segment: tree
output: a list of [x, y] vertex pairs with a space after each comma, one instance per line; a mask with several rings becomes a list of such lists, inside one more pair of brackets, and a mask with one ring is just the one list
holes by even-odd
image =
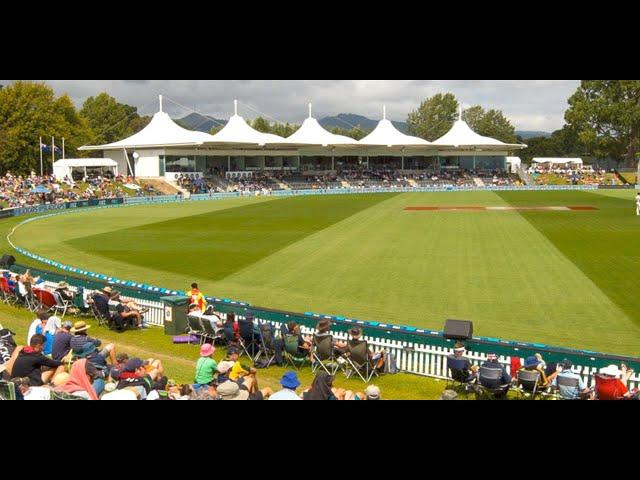
[[483, 108], [479, 106], [474, 106], [467, 110], [463, 114], [463, 118], [475, 132], [483, 136], [491, 137], [506, 143], [516, 143], [515, 128], [503, 114], [501, 111], [493, 109], [485, 112]]
[[438, 139], [448, 132], [457, 118], [458, 102], [452, 93], [442, 94], [438, 93], [422, 102], [417, 110], [410, 113], [407, 120], [409, 132], [412, 135], [431, 141]]
[[272, 128], [270, 133], [286, 138], [290, 136], [297, 131], [300, 127], [300, 125], [286, 123], [286, 124], [279, 123], [275, 123]]
[[[43, 83], [17, 81], [0, 90], [0, 172], [10, 171], [17, 174], [28, 174], [31, 170], [40, 171], [39, 148], [39, 137], [42, 137], [43, 143], [49, 143], [52, 136], [56, 137], [57, 147], [61, 147], [61, 139], [65, 137], [65, 145], [67, 152], [77, 155], [74, 149], [88, 141], [92, 133], [86, 121], [78, 115], [70, 98], [66, 95], [56, 98], [53, 90]], [[45, 171], [50, 170], [50, 158], [45, 158]]]
[[103, 92], [96, 96], [87, 98], [84, 103], [80, 111], [80, 115], [86, 119], [94, 133], [93, 143], [105, 144], [114, 142], [130, 136], [144, 127], [149, 120], [144, 120], [138, 115], [136, 107], [125, 104], [118, 103], [115, 98]]
[[358, 125], [350, 129], [343, 128], [339, 127], [334, 127], [330, 129], [330, 132], [337, 135], [340, 135], [355, 139], [356, 140], [360, 140], [369, 134], [370, 132], [364, 129]]
[[599, 157], [609, 157], [615, 159], [625, 159], [627, 164], [635, 166], [636, 157], [640, 149], [640, 80], [582, 80], [579, 88], [569, 99], [569, 108], [565, 113], [565, 121], [578, 133], [578, 137], [592, 155]]
[[261, 117], [257, 117], [252, 123], [251, 126], [256, 130], [263, 133], [271, 133], [271, 126], [267, 120]]
[[533, 157], [581, 157], [585, 156], [585, 147], [579, 139], [577, 132], [569, 126], [565, 125], [561, 130], [556, 131], [549, 137], [535, 137], [527, 139], [524, 143], [528, 144], [528, 148], [522, 151], [521, 158], [524, 163], [530, 163]]

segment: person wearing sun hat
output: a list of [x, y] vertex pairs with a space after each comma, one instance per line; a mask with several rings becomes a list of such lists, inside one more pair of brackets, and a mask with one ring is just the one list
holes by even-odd
[[211, 385], [214, 381], [214, 377], [217, 371], [218, 365], [216, 361], [212, 357], [216, 350], [213, 345], [206, 343], [200, 347], [200, 357], [196, 364], [195, 379], [194, 383], [199, 386], [204, 385]]
[[74, 293], [69, 290], [69, 285], [64, 281], [60, 281], [55, 289], [55, 290], [60, 296], [63, 301], [69, 302], [73, 302], [75, 297]]
[[300, 382], [295, 372], [291, 371], [287, 371], [281, 378], [280, 383], [283, 388], [279, 391], [272, 395], [268, 400], [302, 400], [294, 391], [300, 386]]
[[596, 381], [596, 397], [600, 400], [617, 400], [630, 397], [631, 395], [627, 387], [628, 381], [634, 372], [623, 363], [620, 369], [617, 365], [612, 364], [604, 368], [600, 369], [600, 376], [601, 381]]

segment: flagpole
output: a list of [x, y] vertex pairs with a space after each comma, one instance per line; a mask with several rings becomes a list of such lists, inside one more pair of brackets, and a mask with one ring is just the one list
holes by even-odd
[[55, 162], [55, 140], [53, 135], [52, 138], [52, 172], [53, 170], [53, 165]]
[[40, 166], [41, 178], [43, 175], [43, 163], [42, 144], [42, 138], [40, 135], [39, 140], [40, 158]]
[[65, 159], [65, 140], [63, 136], [62, 141], [62, 159]]

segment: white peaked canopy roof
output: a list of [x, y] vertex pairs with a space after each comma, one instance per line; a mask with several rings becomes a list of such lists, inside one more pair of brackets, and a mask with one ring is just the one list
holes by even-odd
[[506, 159], [507, 163], [511, 164], [520, 165], [521, 165], [522, 162], [520, 157], [507, 156]]
[[178, 146], [199, 146], [213, 137], [207, 133], [188, 130], [177, 125], [166, 113], [162, 111], [162, 98], [160, 95], [160, 111], [154, 115], [151, 121], [144, 129], [130, 137], [120, 141], [109, 144], [97, 146], [84, 146], [79, 148], [79, 150], [101, 150], [131, 148]]
[[386, 107], [383, 107], [383, 119], [379, 122], [377, 126], [370, 134], [359, 141], [360, 145], [373, 146], [400, 147], [421, 147], [430, 146], [431, 143], [423, 139], [404, 134], [395, 128], [395, 127], [390, 121], [386, 119]]
[[562, 164], [567, 164], [571, 163], [576, 164], [583, 164], [583, 160], [580, 158], [556, 158], [550, 157], [546, 158], [540, 157], [536, 157], [531, 160], [535, 163], [539, 163]]
[[293, 134], [280, 143], [287, 145], [314, 146], [340, 146], [359, 145], [358, 141], [352, 138], [340, 135], [333, 134], [322, 127], [316, 119], [312, 117], [312, 105], [309, 103], [309, 117], [305, 120], [300, 128]]
[[442, 137], [434, 141], [433, 145], [442, 147], [469, 148], [486, 148], [499, 150], [500, 149], [524, 149], [527, 145], [519, 144], [507, 144], [496, 139], [488, 137], [482, 136], [473, 131], [466, 122], [462, 120], [462, 111], [460, 109], [459, 118], [454, 124], [451, 130]]
[[256, 130], [247, 124], [243, 117], [239, 116], [237, 112], [237, 101], [234, 101], [234, 114], [222, 130], [209, 138], [206, 142], [208, 144], [231, 144], [264, 145], [284, 142], [284, 138], [276, 135], [263, 133]]
[[115, 167], [119, 166], [114, 160], [107, 158], [80, 158], [78, 159], [64, 159], [58, 160], [52, 165], [55, 167]]

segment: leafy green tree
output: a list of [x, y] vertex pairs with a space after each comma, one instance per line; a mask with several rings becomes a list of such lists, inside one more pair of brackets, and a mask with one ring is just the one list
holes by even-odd
[[521, 152], [520, 156], [524, 163], [530, 163], [533, 157], [583, 157], [587, 156], [585, 147], [580, 140], [576, 131], [569, 126], [565, 125], [563, 129], [553, 132], [550, 137], [536, 137], [530, 138], [523, 142], [529, 147]]
[[352, 138], [356, 140], [360, 140], [369, 134], [370, 132], [364, 129], [359, 125], [349, 129], [338, 127], [334, 127], [329, 130], [332, 134], [340, 135]]
[[267, 120], [261, 117], [257, 117], [252, 123], [251, 126], [256, 130], [263, 133], [271, 133], [271, 126]]
[[104, 92], [96, 96], [87, 98], [84, 103], [80, 111], [80, 115], [86, 119], [94, 133], [93, 143], [103, 144], [110, 143], [121, 140], [132, 135], [148, 124], [151, 119], [144, 120], [138, 115], [136, 107], [117, 102], [116, 99]]
[[300, 127], [300, 125], [285, 123], [287, 124], [277, 123], [273, 125], [270, 133], [286, 138], [290, 136], [297, 131]]
[[590, 153], [598, 157], [609, 157], [615, 159], [624, 159], [627, 164], [635, 166], [636, 157], [640, 149], [640, 80], [582, 80], [579, 88], [569, 99], [569, 108], [565, 113], [565, 119], [569, 125], [577, 131], [579, 138], [584, 144]]
[[483, 113], [477, 120], [469, 124], [470, 127], [479, 134], [484, 136], [491, 137], [506, 143], [516, 143], [515, 128], [503, 114], [501, 111], [492, 109]]
[[[78, 115], [70, 98], [66, 95], [56, 98], [53, 89], [43, 83], [23, 81], [17, 81], [0, 90], [0, 172], [10, 171], [17, 174], [28, 174], [31, 170], [40, 171], [40, 160], [39, 137], [42, 137], [43, 143], [49, 144], [52, 136], [56, 137], [57, 147], [61, 147], [62, 138], [65, 138], [65, 149], [68, 157], [79, 155], [74, 149], [87, 142], [91, 136], [91, 131], [86, 121]], [[51, 171], [51, 157], [48, 153], [44, 158], [45, 171]]]
[[209, 133], [212, 135], [214, 135], [219, 132], [224, 128], [224, 125], [217, 125], [213, 127], [212, 127]]
[[427, 99], [421, 103], [418, 109], [410, 113], [407, 120], [409, 132], [412, 135], [431, 141], [438, 139], [448, 132], [457, 118], [458, 102], [452, 93], [442, 94], [439, 93]]

